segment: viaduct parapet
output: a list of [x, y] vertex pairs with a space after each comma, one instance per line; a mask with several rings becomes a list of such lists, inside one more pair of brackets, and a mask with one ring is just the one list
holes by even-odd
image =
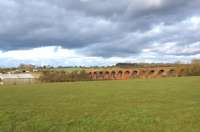
[[154, 78], [167, 77], [171, 77], [182, 76], [184, 72], [184, 69], [179, 68], [175, 67], [146, 67], [144, 68], [117, 68], [93, 69], [87, 70], [88, 74], [89, 73], [91, 80], [125, 80], [137, 78]]

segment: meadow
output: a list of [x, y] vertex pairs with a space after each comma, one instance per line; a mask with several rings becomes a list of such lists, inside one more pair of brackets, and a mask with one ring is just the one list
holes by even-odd
[[200, 132], [200, 77], [181, 77], [179, 78], [168, 78], [136, 80], [120, 81], [96, 81], [84, 82], [62, 83], [37, 84], [33, 85], [0, 86], [0, 132], [130, 132], [183, 132]]

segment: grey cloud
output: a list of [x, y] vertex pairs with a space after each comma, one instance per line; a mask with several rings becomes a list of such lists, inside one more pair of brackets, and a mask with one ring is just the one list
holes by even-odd
[[[179, 0], [130, 0], [123, 0], [119, 1], [113, 0], [50, 0], [52, 1], [44, 0], [7, 0], [9, 1], [0, 0], [0, 12], [4, 12], [0, 14], [0, 50], [7, 50], [24, 49], [42, 46], [60, 45], [65, 48], [75, 49], [88, 55], [95, 56], [102, 56], [106, 57], [115, 56], [125, 56], [139, 54], [145, 49], [151, 49], [154, 43], [166, 44], [168, 42], [177, 42], [180, 47], [200, 41], [198, 36], [200, 35], [199, 27], [192, 31], [179, 26], [183, 20], [185, 20], [193, 16], [200, 16], [199, 12], [200, 0], [194, 0], [187, 1]], [[171, 27], [172, 29], [163, 28], [161, 33], [157, 33], [150, 35], [145, 35], [153, 29], [155, 25], [158, 25], [163, 22], [166, 27]], [[200, 54], [196, 50], [194, 54]], [[182, 24], [182, 26], [189, 26], [191, 25], [186, 25]], [[154, 50], [154, 52], [159, 52], [161, 51]], [[195, 34], [191, 33], [195, 31]]]

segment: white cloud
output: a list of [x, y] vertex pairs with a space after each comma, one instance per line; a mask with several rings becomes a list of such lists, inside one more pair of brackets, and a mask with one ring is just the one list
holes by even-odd
[[34, 60], [51, 59], [57, 59], [67, 57], [77, 57], [77, 56], [73, 50], [63, 49], [60, 47], [53, 46], [49, 47], [46, 47], [36, 48], [29, 50], [17, 50], [4, 52], [0, 52], [1, 59], [2, 58], [11, 58], [17, 60]]
[[[102, 66], [113, 65], [117, 63], [124, 62], [132, 63], [139, 62], [153, 63], [160, 62], [166, 63], [171, 62], [175, 62], [179, 60], [184, 60], [185, 63], [189, 63], [192, 58], [199, 58], [200, 54], [196, 55], [191, 55], [186, 57], [184, 56], [162, 55], [162, 54], [155, 53], [151, 50], [147, 49], [144, 49], [142, 53], [137, 55], [138, 56], [130, 56], [125, 58], [123, 57], [114, 57], [106, 58], [102, 57], [86, 56], [82, 54], [75, 50], [65, 49], [58, 46], [53, 46], [49, 47], [44, 47], [36, 48], [29, 50], [17, 50], [4, 52], [0, 51], [0, 59], [1, 63], [0, 66], [17, 66], [22, 63], [38, 65], [39, 66], [45, 65], [60, 66]], [[169, 49], [175, 44], [171, 43], [173, 44], [168, 44], [168, 47], [164, 47]], [[191, 46], [191, 50], [197, 46], [199, 45], [197, 44], [193, 44], [195, 45]], [[190, 52], [190, 49], [182, 49], [184, 50], [189, 50], [186, 52]]]

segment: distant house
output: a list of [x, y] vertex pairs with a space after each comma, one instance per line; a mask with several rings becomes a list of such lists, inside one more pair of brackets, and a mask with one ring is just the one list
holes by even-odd
[[11, 85], [24, 84], [28, 84], [35, 83], [35, 82], [37, 78], [35, 77], [31, 74], [25, 73], [27, 74], [0, 74], [0, 85], [6, 85], [13, 84]]

